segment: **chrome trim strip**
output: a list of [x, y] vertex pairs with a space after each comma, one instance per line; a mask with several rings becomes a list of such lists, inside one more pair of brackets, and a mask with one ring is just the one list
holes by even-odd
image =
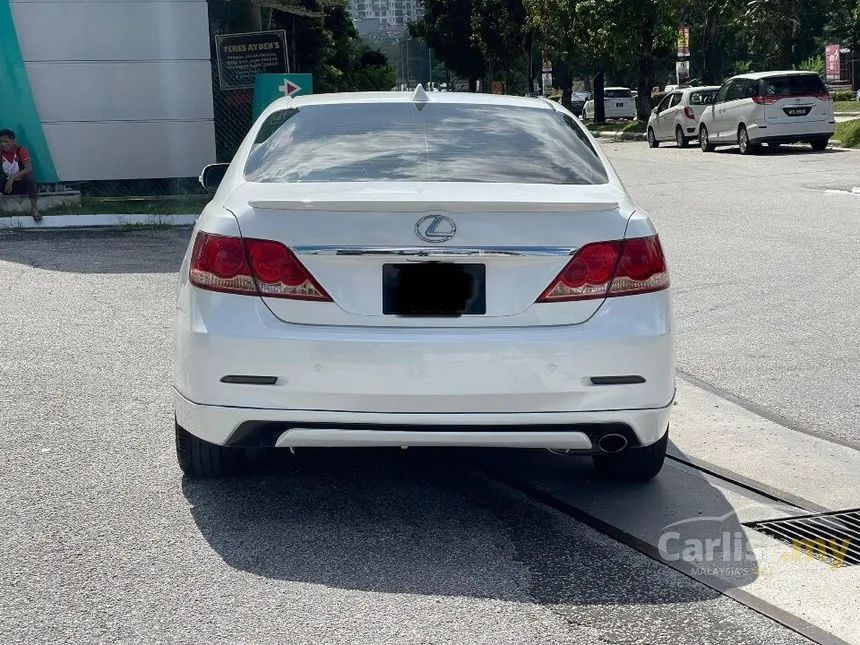
[[297, 255], [351, 256], [392, 257], [508, 257], [523, 257], [546, 256], [556, 257], [571, 256], [577, 248], [563, 247], [537, 246], [521, 247], [427, 247], [339, 246], [295, 246], [290, 249]]

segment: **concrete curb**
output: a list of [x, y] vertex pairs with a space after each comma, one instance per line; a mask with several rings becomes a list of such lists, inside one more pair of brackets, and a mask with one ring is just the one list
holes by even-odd
[[191, 226], [196, 222], [197, 214], [59, 214], [45, 214], [42, 221], [37, 222], [28, 214], [0, 218], [0, 230], [75, 228], [108, 227], [139, 226]]
[[590, 131], [593, 137], [601, 139], [626, 140], [643, 141], [647, 140], [647, 134], [638, 132], [606, 131]]

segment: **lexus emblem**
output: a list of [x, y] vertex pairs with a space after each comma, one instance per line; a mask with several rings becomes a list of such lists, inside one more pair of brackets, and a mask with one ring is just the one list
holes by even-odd
[[456, 233], [456, 226], [454, 221], [449, 217], [442, 215], [427, 215], [416, 222], [414, 231], [421, 240], [432, 243], [438, 243], [445, 242], [453, 238]]

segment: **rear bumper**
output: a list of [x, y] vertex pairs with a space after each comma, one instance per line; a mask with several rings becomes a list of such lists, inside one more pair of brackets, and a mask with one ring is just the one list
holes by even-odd
[[826, 122], [794, 124], [753, 124], [747, 127], [750, 141], [756, 143], [794, 143], [809, 142], [814, 140], [829, 139], [835, 133], [835, 124], [830, 124]]
[[621, 434], [630, 446], [650, 445], [662, 437], [668, 425], [672, 403], [656, 409], [550, 413], [408, 414], [243, 408], [195, 404], [174, 390], [174, 399], [177, 423], [191, 433], [213, 443], [237, 447], [345, 447], [420, 446], [534, 448], [565, 449], [585, 454], [598, 454], [597, 441], [608, 434]]
[[[578, 325], [512, 328], [365, 328], [286, 324], [275, 317], [260, 299], [188, 289], [176, 313], [175, 400], [178, 424], [199, 437], [222, 445], [234, 442], [251, 428], [269, 443], [273, 432], [294, 429], [290, 445], [311, 445], [308, 431], [319, 430], [328, 445], [390, 445], [381, 441], [407, 445], [521, 445], [555, 443], [552, 447], [588, 450], [594, 441], [586, 426], [620, 424], [631, 431], [630, 443], [649, 444], [663, 436], [674, 394], [674, 344], [669, 291], [606, 300], [591, 319]], [[221, 382], [224, 376], [267, 377], [274, 383], [258, 384]], [[591, 377], [639, 376], [624, 383], [603, 383]], [[398, 437], [360, 432], [380, 429], [414, 434]], [[431, 436], [426, 431], [459, 433]], [[566, 430], [578, 435], [562, 437]]]

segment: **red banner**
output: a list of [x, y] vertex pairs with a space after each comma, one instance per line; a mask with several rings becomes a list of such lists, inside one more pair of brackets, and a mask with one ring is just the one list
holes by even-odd
[[836, 44], [826, 45], [825, 52], [825, 72], [826, 80], [831, 81], [837, 81], [841, 79], [840, 45]]

